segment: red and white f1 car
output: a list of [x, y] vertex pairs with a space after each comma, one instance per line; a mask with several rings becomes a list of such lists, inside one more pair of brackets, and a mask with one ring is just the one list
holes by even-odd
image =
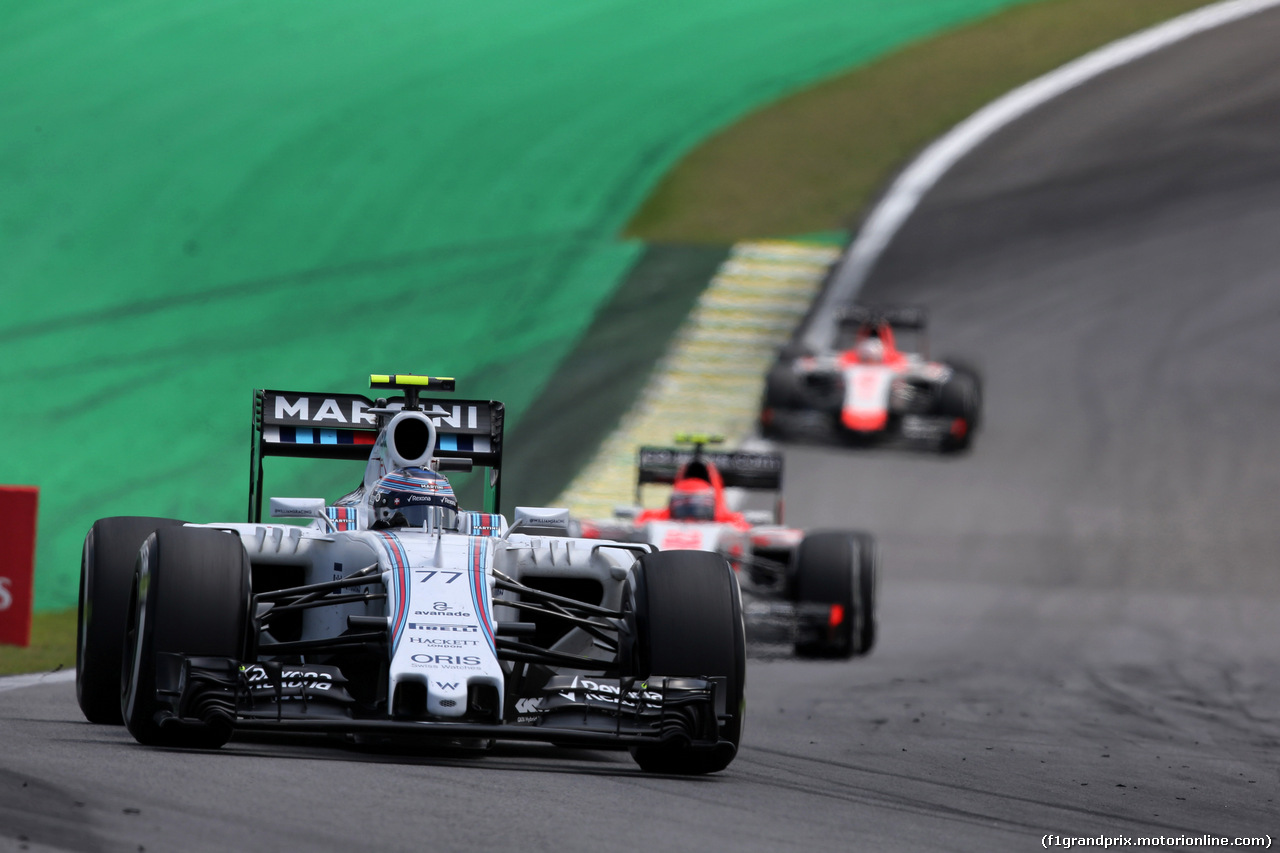
[[957, 361], [932, 361], [927, 356], [926, 319], [922, 308], [854, 308], [842, 315], [836, 349], [823, 353], [786, 348], [767, 376], [760, 420], [763, 436], [782, 439], [831, 432], [847, 440], [865, 444], [893, 438], [931, 445], [946, 453], [968, 449], [981, 420], [981, 379], [976, 370]]
[[[614, 520], [581, 522], [582, 536], [646, 543], [663, 550], [692, 549], [724, 555], [739, 576], [748, 640], [759, 644], [789, 644], [800, 657], [846, 658], [870, 653], [875, 641], [876, 548], [870, 534], [851, 531], [806, 531], [781, 525], [782, 455], [776, 452], [710, 451], [705, 445], [723, 441], [718, 437], [678, 434], [676, 442], [687, 447], [640, 447], [635, 502], [642, 505], [642, 490], [646, 484], [666, 484], [672, 487], [667, 506], [659, 509], [620, 508]], [[730, 508], [726, 490], [773, 492], [774, 509], [739, 511]]]

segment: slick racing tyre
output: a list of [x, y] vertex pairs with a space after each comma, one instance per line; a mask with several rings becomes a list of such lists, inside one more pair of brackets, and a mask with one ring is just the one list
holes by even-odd
[[633, 674], [641, 678], [655, 676], [723, 679], [725, 717], [719, 726], [719, 742], [714, 749], [694, 749], [683, 743], [632, 748], [632, 756], [643, 770], [650, 772], [693, 775], [721, 771], [734, 759], [741, 737], [745, 711], [745, 636], [738, 582], [727, 562], [717, 554], [695, 551], [669, 551], [642, 555], [632, 572], [627, 592], [634, 627]]
[[771, 368], [766, 375], [765, 390], [761, 406], [759, 422], [760, 435], [766, 438], [779, 439], [786, 439], [786, 432], [779, 421], [779, 413], [802, 406], [803, 402], [799, 394], [796, 379], [789, 364], [780, 361]]
[[876, 641], [875, 601], [876, 591], [876, 556], [873, 538], [865, 533], [841, 532], [815, 532], [805, 536], [798, 550], [793, 581], [794, 596], [800, 609], [795, 651], [798, 656], [812, 658], [847, 658], [869, 654]]
[[981, 424], [982, 415], [983, 383], [981, 372], [972, 364], [961, 359], [948, 358], [943, 361], [950, 366], [955, 374], [967, 376], [973, 388], [975, 403], [972, 409], [973, 429], [976, 430]]
[[945, 453], [959, 452], [969, 448], [974, 434], [980, 425], [982, 410], [982, 385], [980, 376], [976, 370], [960, 362], [950, 361], [953, 371], [951, 378], [939, 388], [938, 411], [940, 415], [951, 417], [964, 422], [961, 431], [953, 432], [941, 441], [940, 450]]
[[130, 597], [130, 619], [124, 647], [124, 668], [121, 674], [119, 700], [126, 727], [140, 744], [204, 748], [220, 748], [230, 737], [232, 720], [226, 714], [202, 721], [161, 726], [164, 715], [173, 712], [176, 699], [158, 697], [157, 667], [172, 665], [172, 658], [160, 659], [166, 653], [243, 659], [249, 622], [250, 563], [238, 535], [207, 528], [160, 528], [148, 537], [141, 548]]
[[92, 723], [118, 725], [122, 723], [119, 694], [123, 643], [129, 616], [128, 605], [140, 546], [151, 532], [162, 527], [181, 526], [183, 522], [171, 519], [144, 517], [110, 517], [95, 522], [86, 536], [82, 553], [77, 629], [76, 683], [77, 698], [84, 716]]

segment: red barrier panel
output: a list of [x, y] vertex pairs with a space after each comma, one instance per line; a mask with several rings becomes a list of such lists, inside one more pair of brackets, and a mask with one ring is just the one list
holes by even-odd
[[33, 595], [38, 489], [32, 486], [0, 486], [0, 644], [29, 646]]

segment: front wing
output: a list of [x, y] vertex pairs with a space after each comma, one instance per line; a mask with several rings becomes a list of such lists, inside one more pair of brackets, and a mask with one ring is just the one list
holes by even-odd
[[378, 735], [422, 739], [476, 738], [542, 742], [607, 749], [678, 743], [696, 750], [717, 748], [720, 722], [727, 717], [723, 678], [651, 677], [643, 681], [587, 676], [554, 676], [537, 692], [514, 700], [514, 714], [505, 722], [483, 721], [453, 722], [360, 715], [348, 693], [340, 670], [335, 666], [262, 663], [245, 665], [235, 659], [164, 654], [157, 659], [157, 696], [163, 709], [156, 714], [161, 727], [228, 726], [237, 731]]

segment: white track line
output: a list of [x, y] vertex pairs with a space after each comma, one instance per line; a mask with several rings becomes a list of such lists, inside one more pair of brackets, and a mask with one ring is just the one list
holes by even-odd
[[855, 298], [878, 259], [919, 202], [953, 165], [1000, 129], [1052, 99], [1104, 73], [1195, 35], [1280, 5], [1280, 0], [1228, 0], [1196, 10], [1109, 44], [1040, 77], [1012, 91], [977, 111], [933, 143], [903, 171], [867, 218], [825, 292], [819, 297], [812, 324], [805, 330], [804, 341], [812, 346], [823, 347], [834, 333], [833, 307], [849, 303]]
[[53, 684], [73, 681], [75, 677], [75, 669], [67, 669], [46, 673], [40, 673], [0, 677], [0, 692], [43, 684]]

